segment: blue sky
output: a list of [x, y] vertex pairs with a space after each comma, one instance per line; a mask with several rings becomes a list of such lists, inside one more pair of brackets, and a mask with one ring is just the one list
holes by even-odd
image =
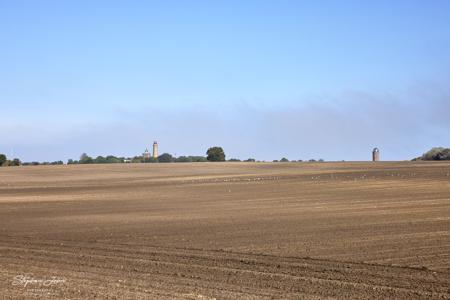
[[138, 155], [155, 140], [159, 141], [161, 151], [179, 155], [202, 155], [209, 146], [222, 145], [228, 157], [270, 160], [285, 156], [290, 159], [367, 160], [373, 147], [380, 147], [383, 160], [408, 160], [435, 146], [450, 146], [450, 1], [153, 1], [0, 1], [0, 103], [3, 111], [0, 120], [0, 152], [19, 157], [24, 161], [77, 158], [83, 151], [93, 156], [110, 154], [128, 156]]

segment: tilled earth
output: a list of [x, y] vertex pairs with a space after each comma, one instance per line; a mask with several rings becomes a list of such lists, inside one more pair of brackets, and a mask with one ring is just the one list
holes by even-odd
[[379, 163], [207, 163], [92, 165], [0, 168], [0, 299], [311, 299], [387, 299], [450, 299], [450, 163], [383, 162]]

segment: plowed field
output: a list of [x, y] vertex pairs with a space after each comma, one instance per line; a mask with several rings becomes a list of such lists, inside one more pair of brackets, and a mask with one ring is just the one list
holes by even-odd
[[450, 299], [450, 163], [413, 162], [344, 163], [203, 163], [49, 166], [0, 168], [0, 296], [7, 299], [316, 299], [386, 298], [405, 299]]

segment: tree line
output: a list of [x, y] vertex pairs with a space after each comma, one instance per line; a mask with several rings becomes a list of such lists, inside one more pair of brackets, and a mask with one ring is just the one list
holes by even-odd
[[83, 153], [78, 160], [69, 159], [67, 164], [103, 164], [126, 163], [155, 163], [162, 162], [160, 163], [181, 162], [205, 162], [207, 161], [206, 157], [200, 156], [185, 156], [175, 157], [168, 153], [164, 153], [160, 155], [156, 158], [152, 157], [147, 158], [143, 156], [125, 157], [118, 157], [110, 155], [105, 157], [103, 156], [98, 156], [94, 158], [85, 153]]
[[[226, 156], [222, 147], [215, 146], [208, 149], [205, 156], [182, 156], [176, 157], [168, 153], [164, 153], [155, 158], [151, 157], [147, 158], [141, 155], [127, 158], [125, 157], [117, 157], [112, 155], [104, 156], [98, 156], [94, 158], [85, 153], [80, 156], [79, 160], [69, 159], [66, 164], [99, 164], [122, 163], [164, 163], [203, 162], [219, 162], [223, 161], [236, 162], [255, 162], [255, 158], [250, 158], [243, 160], [233, 158], [226, 160]], [[436, 147], [430, 150], [419, 157], [413, 159], [413, 161], [423, 160], [424, 161], [437, 161], [450, 160], [450, 148]], [[0, 167], [10, 166], [31, 165], [61, 165], [65, 164], [62, 160], [50, 162], [21, 162], [21, 160], [17, 158], [9, 160], [5, 154], [0, 154]], [[283, 157], [279, 160], [273, 160], [273, 162], [288, 162], [291, 161]], [[323, 159], [310, 159], [309, 162], [323, 162]], [[290, 160], [293, 162], [302, 162], [302, 160]]]
[[[177, 163], [200, 162], [221, 162], [225, 161], [234, 162], [255, 162], [255, 158], [250, 158], [243, 160], [233, 158], [226, 160], [226, 156], [222, 147], [216, 146], [209, 148], [206, 152], [206, 156], [182, 156], [176, 157], [168, 153], [164, 153], [158, 156], [157, 158], [140, 156], [128, 157], [118, 157], [113, 155], [92, 157], [85, 153], [80, 156], [78, 160], [70, 159], [67, 162], [68, 165], [81, 164], [105, 164], [128, 163]], [[52, 162], [22, 162], [18, 159], [8, 160], [5, 154], [0, 154], [0, 166], [39, 165], [62, 165], [65, 163], [61, 160]], [[289, 159], [283, 157], [279, 160], [273, 160], [273, 162], [289, 162]], [[317, 160], [311, 159], [310, 162], [314, 162]], [[318, 159], [319, 162], [324, 160]], [[300, 163], [302, 160], [298, 160]]]
[[225, 153], [221, 147], [211, 147], [206, 152], [207, 156], [182, 156], [176, 157], [168, 153], [164, 153], [160, 155], [156, 158], [152, 157], [137, 156], [131, 157], [118, 157], [110, 155], [105, 157], [103, 156], [98, 156], [94, 158], [85, 153], [82, 154], [78, 160], [69, 159], [67, 164], [97, 164], [120, 163], [161, 163], [184, 162], [196, 162], [219, 161], [225, 161]]

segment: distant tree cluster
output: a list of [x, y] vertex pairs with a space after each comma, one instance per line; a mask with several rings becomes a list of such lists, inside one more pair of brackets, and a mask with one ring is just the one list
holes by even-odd
[[[207, 156], [182, 156], [176, 157], [168, 153], [163, 153], [156, 158], [152, 157], [137, 156], [131, 157], [117, 157], [112, 155], [92, 157], [85, 153], [80, 156], [79, 160], [69, 159], [67, 162], [68, 165], [79, 164], [106, 164], [129, 163], [181, 163], [204, 162], [221, 162], [226, 161], [226, 156], [223, 147], [215, 146], [209, 148], [206, 153]], [[0, 154], [0, 166], [17, 166], [22, 165], [26, 166], [47, 165], [62, 165], [65, 163], [61, 160], [52, 162], [26, 162], [22, 163], [19, 159], [8, 160], [5, 154]], [[446, 160], [450, 159], [450, 149], [438, 148], [434, 148], [418, 159], [427, 160]], [[236, 158], [230, 158], [228, 162], [256, 162], [255, 158], [249, 158], [245, 160], [241, 160]], [[273, 162], [289, 162], [290, 160], [284, 157], [279, 160], [273, 160]], [[311, 158], [308, 162], [323, 162], [323, 159], [316, 160]], [[292, 162], [302, 162], [302, 160], [292, 160]]]
[[420, 157], [413, 159], [414, 160], [433, 161], [437, 161], [450, 160], [450, 148], [436, 147], [425, 153]]
[[119, 157], [114, 156], [110, 155], [105, 157], [103, 156], [98, 156], [94, 159], [85, 153], [83, 153], [78, 160], [69, 159], [67, 164], [101, 164], [124, 163], [161, 163], [184, 162], [205, 162], [207, 161], [206, 157], [200, 156], [185, 156], [175, 157], [168, 153], [164, 153], [160, 155], [156, 158], [151, 157], [147, 158], [143, 156], [136, 156], [131, 158]]
[[[298, 160], [290, 160], [284, 157], [279, 160], [273, 160], [273, 162], [290, 162], [288, 161], [293, 162], [302, 162], [304, 161], [300, 159]], [[309, 162], [324, 162], [324, 159], [317, 159], [319, 160], [314, 159], [310, 159], [306, 161]]]
[[110, 155], [106, 156], [106, 157], [102, 156], [98, 156], [95, 158], [90, 157], [87, 153], [83, 153], [80, 157], [78, 161], [77, 160], [69, 159], [67, 163], [68, 164], [103, 164], [120, 163], [124, 163], [126, 159], [127, 158], [121, 157], [117, 157]]
[[[240, 159], [232, 158], [227, 161], [229, 162], [242, 162]], [[248, 159], [242, 161], [244, 162], [255, 162], [257, 161], [253, 158], [248, 158]]]
[[206, 157], [202, 156], [181, 156], [177, 158], [175, 158], [175, 162], [205, 162], [207, 161]]
[[241, 160], [240, 159], [232, 158], [227, 161], [229, 162], [241, 162]]
[[[279, 160], [273, 160], [273, 162], [288, 162], [290, 161], [286, 158], [284, 157]], [[295, 160], [292, 161], [295, 162]]]
[[20, 160], [17, 158], [12, 159], [14, 160], [8, 160], [6, 155], [4, 154], [0, 154], [0, 167], [11, 166], [20, 166], [22, 164]]
[[64, 163], [63, 161], [59, 160], [60, 161], [46, 162], [39, 162], [35, 161], [31, 162], [23, 162], [22, 165], [25, 166], [29, 166], [46, 165], [63, 165]]

